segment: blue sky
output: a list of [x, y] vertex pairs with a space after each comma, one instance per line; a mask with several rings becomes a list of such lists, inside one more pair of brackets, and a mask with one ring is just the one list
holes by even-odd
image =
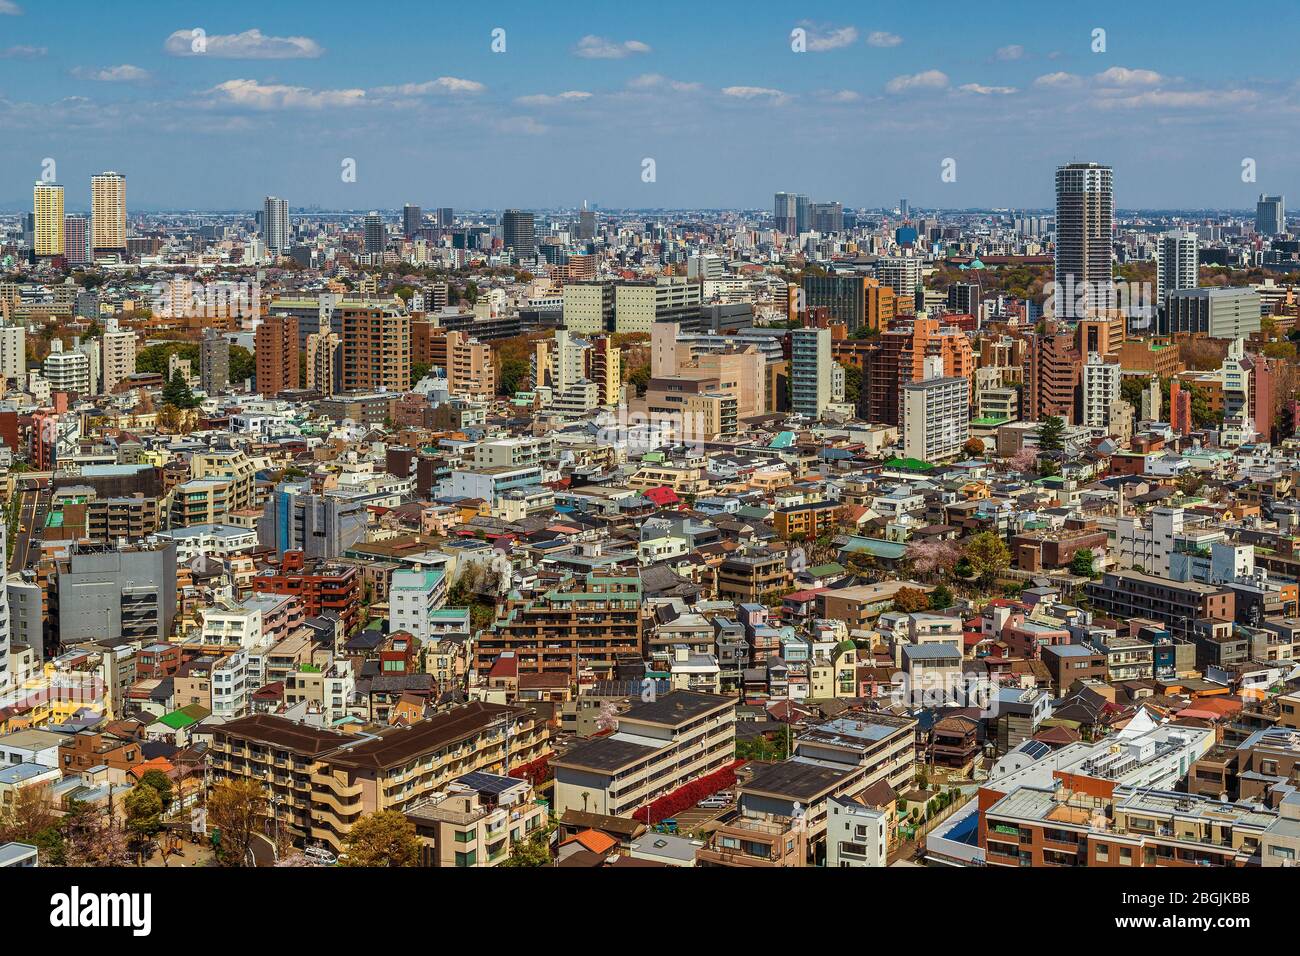
[[[1294, 2], [1062, 5], [1012, 2], [834, 3], [453, 3], [418, 0], [211, 3], [0, 0], [0, 204], [25, 209], [44, 157], [54, 158], [70, 209], [87, 205], [89, 174], [106, 168], [124, 172], [133, 208], [253, 208], [270, 192], [293, 204], [345, 208], [452, 205], [460, 208], [573, 206], [585, 198], [611, 207], [767, 206], [782, 188], [863, 206], [891, 205], [904, 195], [916, 205], [1018, 207], [1050, 205], [1053, 165], [1078, 158], [1113, 164], [1120, 207], [1247, 207], [1259, 191], [1300, 194], [1294, 158], [1300, 145], [1300, 85], [1284, 51], [1300, 20]], [[791, 30], [805, 30], [807, 52], [793, 53]], [[1241, 163], [1255, 159], [1257, 182], [1242, 182]], [[491, 52], [493, 29], [505, 29], [505, 53]], [[956, 181], [941, 181], [943, 159], [956, 160]], [[356, 182], [341, 181], [345, 158], [356, 160]], [[643, 159], [655, 160], [655, 182], [642, 182]], [[1105, 52], [1091, 50], [1096, 28], [1105, 30]], [[196, 27], [208, 42], [193, 54]]]

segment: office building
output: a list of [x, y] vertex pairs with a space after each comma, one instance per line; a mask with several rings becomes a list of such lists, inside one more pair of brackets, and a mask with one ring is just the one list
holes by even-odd
[[795, 236], [809, 229], [811, 217], [811, 204], [807, 195], [781, 192], [775, 194], [774, 207], [774, 227], [777, 231], [789, 236]]
[[63, 257], [65, 253], [65, 234], [64, 189], [61, 185], [37, 181], [34, 186], [33, 197], [34, 231], [33, 248], [34, 255], [39, 258]]
[[93, 255], [97, 258], [103, 255], [125, 258], [127, 247], [126, 185], [124, 175], [111, 171], [92, 176], [91, 187], [92, 218], [91, 223], [91, 244]]
[[1161, 335], [1173, 335], [1181, 333], [1197, 333], [1220, 339], [1248, 338], [1261, 329], [1261, 300], [1258, 292], [1250, 288], [1194, 288], [1170, 291], [1157, 321], [1157, 332]]
[[1112, 301], [1112, 236], [1114, 221], [1113, 171], [1110, 167], [1094, 163], [1074, 163], [1056, 168], [1055, 288], [1054, 312], [1059, 318], [1082, 319], [1091, 311], [1109, 307]]
[[683, 321], [697, 316], [701, 302], [701, 283], [679, 277], [665, 277], [649, 283], [620, 283], [614, 287], [614, 331], [618, 333], [638, 332], [649, 334], [655, 322]]
[[403, 207], [402, 219], [403, 225], [403, 234], [407, 239], [414, 237], [423, 226], [423, 215], [421, 207], [417, 205], [407, 204]]
[[826, 309], [830, 324], [844, 324], [847, 334], [851, 336], [863, 330], [881, 331], [895, 318], [897, 297], [892, 287], [878, 279], [859, 275], [836, 275], [824, 276], [804, 275], [802, 283], [805, 310]]
[[831, 402], [833, 361], [831, 347], [831, 332], [827, 329], [805, 329], [794, 329], [791, 334], [791, 407], [794, 412], [814, 419], [819, 418]]
[[256, 389], [264, 397], [273, 397], [286, 390], [297, 388], [299, 383], [298, 364], [298, 325], [296, 317], [285, 315], [268, 315], [261, 320], [255, 332], [255, 359]]
[[514, 209], [506, 209], [502, 216], [502, 236], [504, 248], [512, 252], [516, 260], [530, 259], [536, 255], [537, 245], [533, 213]]
[[65, 646], [120, 636], [129, 640], [166, 641], [171, 635], [177, 608], [177, 567], [175, 542], [170, 541], [159, 546], [125, 546], [115, 543], [99, 547], [76, 547], [58, 573], [57, 616], [59, 642]]
[[1256, 207], [1256, 232], [1262, 236], [1273, 236], [1286, 233], [1286, 221], [1284, 195], [1270, 196], [1261, 194]]
[[614, 330], [615, 288], [611, 282], [567, 282], [563, 289], [563, 324], [569, 332], [579, 335], [597, 335]]
[[267, 499], [263, 515], [258, 519], [257, 528], [260, 544], [282, 555], [290, 551], [301, 551], [306, 559], [335, 559], [364, 537], [367, 523], [366, 502], [336, 496], [311, 494], [309, 483], [281, 483]]

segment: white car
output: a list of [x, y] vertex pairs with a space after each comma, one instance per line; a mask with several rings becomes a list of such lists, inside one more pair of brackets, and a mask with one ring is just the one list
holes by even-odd
[[338, 859], [332, 852], [320, 847], [307, 847], [304, 851], [304, 855], [313, 862], [319, 865], [333, 866], [337, 864]]

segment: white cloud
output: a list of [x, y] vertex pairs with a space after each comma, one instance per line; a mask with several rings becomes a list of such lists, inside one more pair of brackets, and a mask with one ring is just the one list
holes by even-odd
[[573, 51], [578, 57], [597, 59], [621, 59], [633, 54], [651, 53], [649, 45], [637, 40], [615, 41], [594, 35], [586, 35], [579, 40]]
[[461, 78], [444, 76], [431, 81], [404, 84], [376, 88], [373, 92], [382, 95], [421, 96], [432, 94], [449, 94], [478, 93], [486, 90], [486, 86], [479, 82]]
[[630, 88], [646, 90], [657, 89], [666, 89], [676, 92], [688, 92], [700, 89], [700, 83], [674, 80], [659, 74], [649, 73], [636, 76], [627, 83]]
[[260, 110], [314, 110], [362, 105], [366, 102], [366, 91], [361, 89], [315, 90], [303, 87], [272, 84], [262, 84], [252, 79], [233, 79], [217, 85], [209, 91], [222, 99], [228, 104]]
[[904, 41], [901, 36], [885, 31], [873, 31], [868, 36], [866, 41], [869, 46], [880, 48], [890, 48], [898, 46]]
[[1025, 50], [1023, 46], [1018, 44], [1012, 44], [1000, 48], [996, 51], [995, 55], [998, 60], [1009, 61], [1019, 60], [1024, 56]]
[[48, 51], [46, 47], [41, 47], [25, 45], [17, 45], [0, 50], [0, 59], [31, 59], [45, 56]]
[[103, 82], [140, 82], [150, 78], [150, 73], [142, 68], [129, 64], [123, 64], [100, 69], [81, 67], [75, 67], [72, 71], [73, 75], [79, 78]]
[[887, 92], [896, 93], [914, 89], [945, 89], [949, 83], [949, 77], [940, 70], [929, 70], [915, 74], [898, 76], [889, 81], [886, 85]]
[[734, 98], [747, 99], [769, 98], [773, 100], [785, 99], [786, 94], [782, 91], [777, 89], [751, 86], [730, 86], [722, 89], [723, 95]]
[[301, 36], [275, 37], [262, 34], [259, 29], [254, 28], [238, 34], [222, 35], [218, 34], [205, 36], [205, 47], [202, 52], [195, 51], [195, 30], [185, 29], [177, 30], [166, 39], [163, 49], [172, 56], [204, 56], [226, 59], [291, 59], [320, 57], [325, 51], [315, 40]]
[[492, 120], [492, 126], [500, 132], [511, 134], [542, 135], [549, 131], [549, 127], [530, 116], [515, 116]]
[[547, 106], [560, 104], [568, 102], [579, 102], [591, 98], [593, 94], [586, 91], [571, 90], [556, 94], [538, 94], [523, 96], [516, 99], [517, 104], [531, 106]]
[[983, 95], [1009, 95], [1017, 92], [1017, 88], [1006, 86], [987, 86], [975, 83], [968, 83], [959, 87], [959, 91]]
[[1132, 69], [1116, 66], [1095, 75], [1094, 79], [1103, 85], [1123, 87], [1130, 86], [1150, 86], [1159, 84], [1166, 79], [1158, 72], [1142, 69]]
[[22, 15], [22, 8], [11, 0], [0, 0], [0, 15]]
[[1120, 97], [1111, 97], [1098, 100], [1096, 104], [1101, 109], [1174, 108], [1207, 108], [1250, 104], [1259, 100], [1259, 94], [1249, 90], [1234, 89], [1230, 90], [1197, 90], [1185, 91], [1151, 90]]
[[858, 92], [851, 90], [839, 90], [830, 94], [828, 98], [831, 102], [841, 103], [854, 102], [862, 98]]
[[819, 26], [808, 21], [804, 21], [799, 25], [805, 29], [807, 34], [807, 51], [812, 52], [824, 52], [849, 46], [858, 39], [858, 30], [852, 26], [839, 27]]
[[1037, 77], [1034, 81], [1035, 85], [1041, 87], [1057, 88], [1076, 87], [1082, 83], [1081, 77], [1067, 72], [1055, 72]]

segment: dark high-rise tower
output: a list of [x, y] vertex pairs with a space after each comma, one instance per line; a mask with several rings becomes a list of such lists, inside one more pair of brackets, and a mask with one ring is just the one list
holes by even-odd
[[383, 253], [386, 243], [385, 229], [382, 217], [374, 211], [365, 217], [364, 224], [364, 235], [365, 251], [369, 253]]
[[515, 209], [506, 209], [502, 217], [503, 245], [508, 249], [512, 249], [516, 258], [532, 258], [536, 253], [536, 239], [533, 213]]
[[423, 223], [423, 216], [421, 207], [417, 205], [406, 204], [403, 208], [403, 233], [406, 238], [410, 238], [416, 235]]

